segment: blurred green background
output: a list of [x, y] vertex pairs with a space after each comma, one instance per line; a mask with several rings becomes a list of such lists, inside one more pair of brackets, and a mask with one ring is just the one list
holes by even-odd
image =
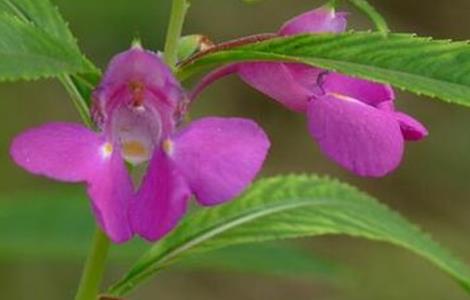
[[[266, 130], [272, 139], [273, 147], [263, 175], [291, 172], [312, 172], [331, 175], [357, 185], [420, 225], [465, 261], [470, 263], [470, 133], [470, 110], [405, 93], [398, 92], [398, 106], [425, 123], [430, 132], [429, 138], [417, 144], [408, 144], [406, 156], [400, 168], [390, 176], [377, 180], [357, 178], [339, 168], [320, 154], [317, 147], [308, 135], [303, 117], [287, 111], [233, 77], [221, 81], [206, 91], [192, 109], [192, 118], [208, 115], [242, 116], [256, 119]], [[27, 128], [54, 120], [78, 121], [78, 116], [61, 86], [54, 79], [36, 82], [4, 83], [0, 86], [0, 196], [3, 201], [21, 202], [28, 198], [37, 198], [33, 209], [44, 209], [54, 218], [61, 215], [60, 229], [71, 248], [76, 250], [71, 257], [56, 255], [41, 257], [41, 241], [48, 239], [47, 224], [39, 224], [37, 232], [18, 237], [24, 224], [34, 222], [24, 212], [24, 218], [11, 220], [0, 228], [0, 238], [20, 238], [28, 249], [20, 249], [16, 252], [0, 253], [0, 299], [71, 299], [80, 274], [84, 245], [74, 246], [74, 237], [87, 238], [93, 221], [89, 215], [72, 226], [67, 222], [75, 215], [74, 201], [83, 201], [83, 190], [33, 176], [14, 166], [7, 153], [11, 137]], [[186, 267], [164, 272], [136, 292], [130, 299], [314, 299], [347, 300], [360, 299], [467, 299], [466, 295], [452, 280], [419, 257], [388, 245], [340, 237], [324, 237], [297, 241], [299, 245], [315, 255], [338, 263], [353, 271], [346, 281], [335, 282], [320, 277], [298, 279]], [[120, 0], [106, 1], [84, 0], [55, 0], [83, 49], [96, 64], [104, 68], [113, 54], [125, 50], [134, 36], [140, 36], [145, 46], [152, 49], [162, 49], [171, 0]], [[253, 5], [247, 5], [238, 0], [195, 0], [188, 16], [185, 33], [204, 33], [216, 42], [254, 33], [275, 31], [283, 21], [324, 3], [311, 0], [265, 0]], [[393, 30], [456, 40], [470, 38], [468, 23], [470, 4], [469, 0], [381, 0], [372, 1], [389, 21]], [[129, 265], [130, 259], [115, 257], [107, 274], [107, 281], [114, 279]], [[350, 28], [368, 29], [371, 25], [358, 13], [350, 8]], [[77, 191], [81, 197], [66, 198], [58, 207], [41, 205], [41, 201], [54, 200], [51, 195], [71, 194]]]

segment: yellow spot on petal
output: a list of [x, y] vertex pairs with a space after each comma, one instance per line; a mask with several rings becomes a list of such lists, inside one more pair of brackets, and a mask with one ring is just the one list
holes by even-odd
[[123, 144], [123, 152], [125, 156], [134, 157], [146, 157], [148, 156], [148, 152], [146, 147], [141, 143], [139, 141], [135, 141], [131, 140], [132, 141], [128, 141]]
[[113, 151], [113, 145], [110, 143], [105, 143], [102, 148], [102, 153], [104, 157], [108, 157], [111, 156], [111, 155]]
[[172, 141], [169, 139], [165, 139], [162, 144], [163, 150], [169, 155], [171, 155], [173, 152], [174, 145]]

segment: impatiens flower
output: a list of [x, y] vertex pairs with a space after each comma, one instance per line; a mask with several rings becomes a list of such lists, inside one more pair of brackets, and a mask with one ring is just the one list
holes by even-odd
[[[14, 139], [11, 148], [11, 154], [15, 162], [30, 172], [66, 182], [85, 182], [96, 218], [101, 227], [115, 243], [125, 242], [135, 234], [152, 241], [159, 239], [173, 228], [183, 216], [187, 208], [189, 198], [194, 195], [199, 203], [207, 206], [219, 204], [234, 198], [248, 186], [260, 169], [269, 148], [269, 141], [264, 133], [253, 121], [237, 118], [222, 118], [212, 117], [200, 119], [180, 129], [178, 125], [185, 108], [185, 95], [180, 85], [158, 55], [137, 46], [116, 56], [111, 62], [102, 82], [94, 93], [93, 117], [100, 130], [95, 132], [79, 124], [67, 123], [51, 123], [26, 131]], [[135, 165], [148, 162], [148, 167], [139, 189], [135, 190], [125, 162]]]
[[[398, 166], [403, 155], [405, 140], [415, 141], [427, 136], [427, 131], [420, 123], [409, 116], [394, 110], [394, 92], [389, 85], [378, 84], [301, 64], [274, 62], [251, 62], [231, 65], [215, 71], [204, 78], [194, 91], [192, 98], [196, 97], [209, 84], [221, 77], [236, 72], [243, 81], [292, 110], [306, 115], [308, 119], [309, 131], [312, 136], [319, 144], [322, 152], [342, 166], [358, 175], [375, 177], [384, 176]], [[342, 12], [337, 13], [331, 8], [325, 6], [298, 16], [284, 24], [277, 34], [283, 36], [301, 34], [336, 33], [343, 32], [346, 28], [346, 13]]]

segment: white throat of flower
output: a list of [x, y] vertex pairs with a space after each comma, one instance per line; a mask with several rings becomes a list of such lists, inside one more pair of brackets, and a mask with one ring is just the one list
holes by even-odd
[[156, 111], [144, 106], [131, 106], [119, 107], [113, 114], [112, 129], [113, 140], [119, 143], [121, 147], [122, 155], [126, 161], [134, 165], [137, 165], [147, 161], [151, 158], [155, 146], [160, 142], [162, 126], [160, 116]]

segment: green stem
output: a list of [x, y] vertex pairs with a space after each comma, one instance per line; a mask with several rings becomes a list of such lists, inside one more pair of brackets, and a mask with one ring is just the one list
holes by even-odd
[[375, 25], [378, 31], [382, 33], [386, 34], [390, 32], [390, 30], [385, 20], [377, 10], [365, 0], [349, 0], [356, 8], [360, 10], [367, 16], [368, 16]]
[[182, 31], [185, 17], [187, 11], [189, 7], [189, 3], [185, 0], [173, 0], [170, 18], [166, 39], [164, 53], [165, 60], [168, 65], [172, 67], [176, 66], [177, 60], [178, 43], [181, 36]]
[[93, 126], [90, 115], [90, 112], [87, 104], [78, 90], [76, 86], [72, 80], [69, 75], [63, 75], [58, 77], [59, 79], [70, 96], [82, 120], [87, 126], [91, 128]]
[[104, 271], [105, 263], [109, 248], [110, 242], [106, 235], [101, 230], [97, 229], [94, 236], [91, 249], [85, 265], [83, 273], [75, 300], [96, 300], [99, 292], [99, 288]]

